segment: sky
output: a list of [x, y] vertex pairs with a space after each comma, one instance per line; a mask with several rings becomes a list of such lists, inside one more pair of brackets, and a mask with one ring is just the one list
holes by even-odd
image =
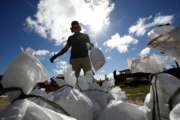
[[91, 40], [96, 46], [102, 50], [106, 59], [106, 64], [95, 74], [98, 76], [111, 73], [115, 70], [122, 70], [128, 68], [127, 61], [129, 59], [136, 58], [147, 55], [159, 54], [158, 50], [151, 49], [146, 46], [149, 40], [148, 35], [153, 27], [162, 24], [170, 23], [174, 26], [180, 26], [180, 7], [179, 9], [180, 1], [178, 0], [1, 0], [0, 9], [0, 42], [1, 40], [0, 49], [0, 74], [3, 74], [10, 62], [19, 54], [20, 54], [22, 49], [30, 48], [34, 49], [34, 53], [46, 68], [50, 76], [52, 76], [62, 72], [65, 67], [65, 65], [69, 63], [70, 50], [62, 56], [57, 59], [53, 64], [49, 62], [49, 57], [62, 48], [66, 42], [68, 36], [72, 34], [70, 31], [70, 24], [72, 20], [78, 20], [81, 24], [83, 30], [81, 31], [88, 34]]

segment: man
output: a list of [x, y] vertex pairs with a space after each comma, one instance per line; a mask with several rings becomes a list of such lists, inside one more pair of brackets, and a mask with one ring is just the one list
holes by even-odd
[[75, 72], [76, 78], [78, 78], [80, 73], [81, 69], [83, 69], [85, 75], [86, 72], [91, 70], [91, 65], [90, 60], [88, 54], [88, 45], [91, 46], [93, 46], [94, 45], [90, 42], [89, 37], [88, 35], [80, 32], [81, 30], [81, 28], [78, 21], [72, 21], [71, 26], [71, 32], [75, 33], [74, 34], [68, 38], [68, 40], [66, 44], [63, 49], [62, 49], [56, 54], [50, 58], [50, 62], [53, 63], [53, 62], [57, 57], [63, 55], [71, 46], [71, 51], [70, 64], [71, 64], [73, 69]]

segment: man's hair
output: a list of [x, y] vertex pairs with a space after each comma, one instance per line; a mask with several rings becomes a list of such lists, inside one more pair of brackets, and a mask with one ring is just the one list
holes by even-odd
[[72, 21], [71, 24], [71, 28], [70, 29], [73, 34], [74, 30], [73, 26], [76, 25], [78, 26], [80, 32], [81, 30], [81, 28], [78, 21]]
[[71, 24], [71, 26], [75, 25], [79, 25], [79, 22], [77, 21], [72, 21]]

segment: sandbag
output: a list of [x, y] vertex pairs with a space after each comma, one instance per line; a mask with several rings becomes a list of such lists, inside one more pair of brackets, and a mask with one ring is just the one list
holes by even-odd
[[92, 101], [94, 104], [98, 104], [98, 105], [102, 111], [107, 105], [107, 103], [108, 105], [110, 101], [114, 99], [112, 95], [109, 93], [102, 90], [94, 89], [90, 89], [82, 92], [89, 97]]
[[175, 29], [176, 28], [170, 25], [164, 25], [162, 26], [158, 26], [151, 30], [148, 34], [148, 35], [150, 39], [151, 40], [155, 39], [161, 36], [162, 35], [164, 35]]
[[75, 118], [77, 118], [79, 120], [93, 120], [93, 104], [90, 99], [79, 91], [80, 90], [74, 89], [66, 86], [58, 90], [54, 93], [54, 102], [58, 104], [64, 109], [72, 116]]
[[95, 47], [93, 47], [90, 51], [90, 52], [89, 56], [93, 67], [96, 71], [100, 69], [105, 63], [105, 58], [103, 54], [99, 48]]
[[176, 105], [170, 113], [169, 118], [170, 116], [170, 120], [180, 120], [180, 103]]
[[106, 79], [102, 84], [101, 89], [105, 91], [109, 91], [113, 88], [115, 84], [114, 83], [115, 80], [113, 79]]
[[120, 87], [115, 87], [113, 88], [108, 92], [113, 96], [114, 100], [119, 101], [127, 101], [127, 97], [124, 91], [122, 91]]
[[[152, 81], [153, 86], [154, 86], [156, 82], [156, 84], [158, 100], [159, 102], [160, 116], [162, 120], [167, 120], [169, 119], [169, 115], [170, 109], [168, 103], [169, 100], [174, 93], [180, 86], [180, 80], [177, 78], [169, 74], [162, 73], [158, 75], [156, 79], [155, 76]], [[151, 112], [148, 113], [149, 118], [150, 120], [153, 116], [152, 117], [153, 101], [153, 89], [151, 85], [150, 92], [150, 99], [149, 103], [146, 103], [149, 109], [150, 107], [151, 111]], [[173, 101], [172, 106], [174, 106], [178, 103], [180, 102], [180, 96], [176, 98]], [[157, 111], [155, 115], [157, 116]], [[157, 102], [156, 103], [157, 105]]]
[[97, 84], [92, 72], [91, 71], [87, 71], [89, 72], [85, 72], [87, 73], [83, 76], [79, 76], [78, 81], [77, 83], [80, 90], [82, 91], [90, 89], [101, 89], [99, 85]]
[[156, 31], [151, 35], [150, 36], [150, 40], [148, 44], [149, 47], [154, 48], [155, 48], [168, 55], [172, 57], [176, 58], [176, 60], [177, 60], [179, 64], [180, 62], [180, 48], [179, 50], [180, 43], [180, 39], [179, 41], [180, 35], [180, 28], [175, 28], [171, 26], [166, 26], [162, 27], [158, 27], [154, 29], [160, 29], [159, 31], [161, 32], [156, 32]]
[[76, 86], [76, 84], [77, 80], [75, 76], [75, 72], [73, 70], [71, 65], [67, 65], [63, 72], [64, 74], [64, 78], [66, 83], [74, 87]]
[[40, 106], [28, 100], [19, 100], [12, 104], [7, 107], [7, 108], [0, 112], [0, 118], [3, 120], [75, 120], [77, 119], [61, 114], [62, 113], [57, 113], [51, 110]]
[[[44, 89], [40, 88], [42, 89], [37, 88], [35, 89], [30, 93], [33, 95], [41, 96], [46, 99], [52, 101], [53, 101], [53, 97], [54, 98], [52, 94], [53, 93], [47, 93]], [[53, 108], [53, 107], [49, 105], [49, 104], [44, 101], [43, 101], [39, 98], [33, 97], [28, 99], [39, 105], [43, 107], [49, 108], [49, 109]]]
[[120, 101], [111, 101], [111, 102], [101, 114], [97, 119], [98, 120], [145, 120], [145, 116], [144, 112], [141, 111], [138, 107], [138, 106], [133, 104], [127, 103]]
[[151, 93], [150, 92], [146, 94], [144, 102], [144, 105], [147, 106], [150, 102]]
[[[36, 83], [45, 81], [48, 79], [48, 75], [45, 69], [39, 60], [34, 56], [30, 53], [26, 52], [23, 52], [13, 61], [11, 63], [8, 67], [4, 74], [2, 81], [2, 84], [4, 88], [11, 87], [18, 87], [22, 89], [24, 93], [29, 94], [32, 90], [34, 87]], [[11, 97], [15, 97], [16, 95], [14, 92], [13, 95], [10, 95]]]
[[163, 58], [162, 56], [156, 55], [151, 55], [153, 56], [148, 56], [137, 59], [131, 60], [128, 61], [128, 66], [131, 71], [131, 73], [143, 72], [146, 73], [156, 73], [164, 71], [164, 70], [166, 63], [167, 65], [168, 59]]

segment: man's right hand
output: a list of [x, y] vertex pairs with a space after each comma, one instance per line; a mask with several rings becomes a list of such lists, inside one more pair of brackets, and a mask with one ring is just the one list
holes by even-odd
[[50, 59], [50, 62], [53, 63], [56, 58], [56, 56], [52, 56]]

